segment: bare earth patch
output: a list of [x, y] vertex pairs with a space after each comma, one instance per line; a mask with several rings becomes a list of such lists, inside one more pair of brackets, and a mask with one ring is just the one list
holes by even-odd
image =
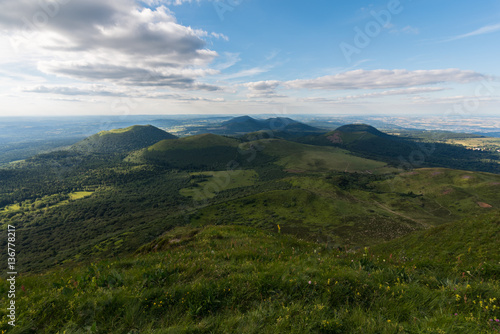
[[492, 208], [492, 206], [486, 203], [482, 202], [477, 202], [478, 205], [482, 208]]
[[301, 170], [289, 169], [284, 170], [288, 173], [303, 173], [306, 171]]

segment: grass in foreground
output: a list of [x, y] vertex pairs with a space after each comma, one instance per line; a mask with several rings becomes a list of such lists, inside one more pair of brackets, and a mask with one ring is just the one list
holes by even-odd
[[[198, 229], [189, 227], [177, 228], [150, 244], [143, 246], [135, 257], [91, 264], [79, 268], [54, 270], [42, 275], [19, 277], [16, 301], [18, 322], [13, 330], [6, 323], [5, 310], [2, 306], [0, 330], [9, 329], [9, 333], [401, 333], [497, 333], [500, 329], [500, 285], [498, 280], [500, 273], [498, 246], [499, 217], [496, 213], [484, 217], [417, 233], [421, 234], [355, 253], [329, 249], [319, 244], [306, 242], [293, 237], [240, 226], [210, 226]], [[477, 238], [461, 239], [466, 233], [482, 230]], [[4, 305], [7, 286], [4, 280], [0, 286]], [[443, 239], [442, 245], [431, 243]]]

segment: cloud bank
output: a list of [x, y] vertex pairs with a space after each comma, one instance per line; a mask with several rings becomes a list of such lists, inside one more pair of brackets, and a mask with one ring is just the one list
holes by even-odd
[[213, 91], [219, 88], [200, 83], [196, 79], [219, 73], [207, 66], [219, 55], [215, 51], [208, 49], [204, 37], [226, 39], [224, 35], [195, 29], [179, 24], [171, 11], [163, 5], [153, 9], [138, 7], [135, 2], [128, 0], [100, 0], [70, 1], [64, 0], [40, 2], [28, 0], [0, 1], [0, 29], [8, 32], [13, 44], [27, 44], [29, 52], [39, 54], [37, 66], [43, 73], [85, 81], [107, 81], [125, 85], [159, 86], [179, 89], [208, 90]]

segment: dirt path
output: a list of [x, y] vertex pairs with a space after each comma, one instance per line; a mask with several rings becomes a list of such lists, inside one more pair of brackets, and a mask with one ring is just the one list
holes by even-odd
[[385, 205], [376, 201], [373, 201], [376, 205], [388, 212], [406, 219], [412, 221], [425, 228], [428, 228], [433, 227], [430, 224], [420, 221], [405, 215], [394, 211]]

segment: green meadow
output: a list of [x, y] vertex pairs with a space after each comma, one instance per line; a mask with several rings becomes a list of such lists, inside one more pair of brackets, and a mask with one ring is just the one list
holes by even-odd
[[[7, 327], [4, 308], [0, 328], [15, 333], [287, 333], [494, 333], [499, 330], [500, 287], [498, 279], [500, 272], [498, 234], [500, 221], [496, 213], [435, 228], [371, 248], [365, 248], [355, 251], [333, 248], [324, 243], [308, 242], [280, 232], [268, 232], [245, 226], [208, 226], [197, 228], [187, 226], [174, 229], [152, 242], [141, 247], [134, 256], [86, 264], [71, 268], [54, 269], [36, 276], [19, 276], [18, 281], [18, 321], [15, 328]], [[0, 286], [3, 293], [8, 289], [4, 280]]]

